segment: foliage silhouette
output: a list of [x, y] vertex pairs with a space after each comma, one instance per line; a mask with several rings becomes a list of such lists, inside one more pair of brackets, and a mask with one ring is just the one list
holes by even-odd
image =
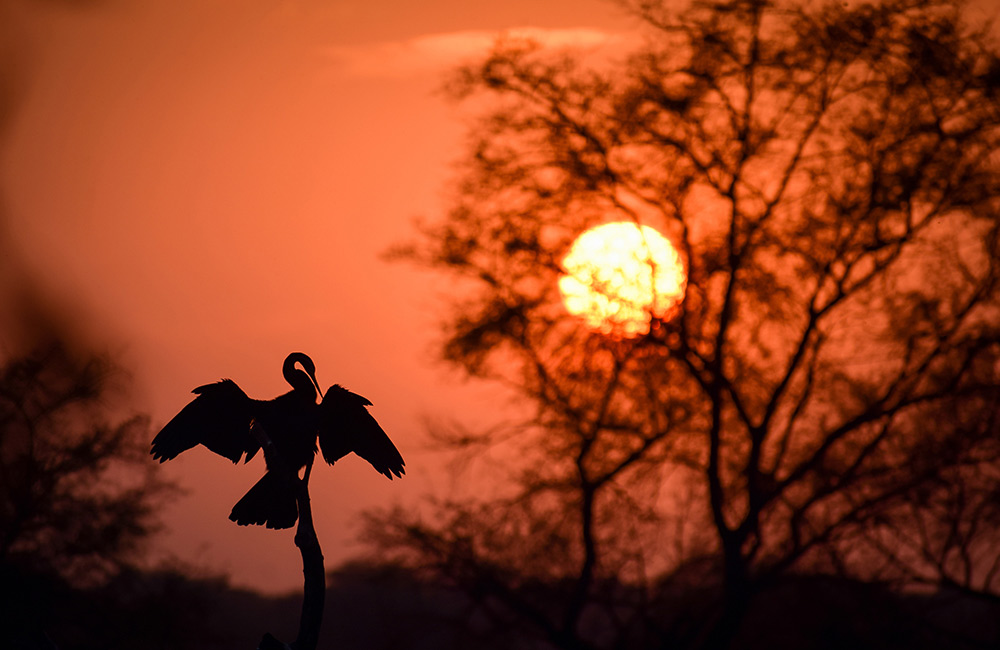
[[[760, 595], [801, 575], [826, 575], [902, 587], [928, 586], [991, 599], [1000, 595], [1000, 289], [999, 151], [1000, 56], [986, 29], [965, 24], [962, 5], [942, 0], [811, 6], [756, 0], [699, 2], [677, 17], [665, 1], [624, 2], [643, 22], [649, 38], [625, 63], [586, 68], [570, 56], [550, 55], [531, 42], [501, 41], [486, 60], [460, 70], [448, 87], [457, 99], [486, 96], [492, 104], [473, 135], [453, 209], [397, 254], [454, 275], [470, 289], [445, 324], [444, 358], [472, 376], [500, 381], [533, 406], [530, 420], [504, 434], [438, 431], [441, 442], [470, 457], [508, 458], [512, 479], [494, 494], [442, 502], [430, 520], [400, 509], [373, 518], [368, 532], [381, 550], [412, 566], [428, 565], [469, 592], [482, 616], [525, 624], [546, 647], [729, 647], [746, 632], [746, 613], [760, 606]], [[648, 331], [637, 338], [600, 335], [565, 313], [557, 289], [561, 258], [579, 233], [612, 219], [652, 225], [675, 241], [688, 269], [688, 287], [677, 316], [666, 321], [651, 316]], [[673, 627], [654, 606], [673, 576], [695, 572], [708, 598]]]
[[263, 449], [267, 468], [265, 475], [236, 503], [229, 518], [240, 525], [257, 524], [280, 530], [298, 523], [294, 539], [303, 559], [304, 591], [299, 631], [296, 639], [289, 647], [267, 632], [258, 648], [268, 650], [290, 647], [294, 650], [314, 650], [318, 643], [325, 598], [324, 559], [312, 520], [308, 484], [318, 444], [326, 461], [331, 465], [350, 452], [357, 453], [388, 479], [404, 475], [404, 461], [395, 446], [368, 411], [370, 401], [337, 385], [330, 387], [318, 405], [316, 399], [319, 388], [312, 359], [303, 353], [293, 352], [283, 362], [283, 375], [294, 390], [270, 400], [251, 400], [233, 381], [228, 379], [195, 388], [196, 398], [168, 423], [152, 441], [150, 453], [162, 463], [199, 444], [235, 463], [247, 462]]
[[144, 440], [148, 439], [148, 419], [137, 416], [114, 423], [115, 379], [121, 375], [107, 359], [75, 350], [54, 340], [23, 356], [8, 359], [0, 371], [0, 584], [7, 639], [32, 644], [43, 638], [52, 613], [46, 606], [45, 593], [60, 584], [66, 589], [100, 586], [137, 562], [143, 543], [156, 529], [156, 507], [173, 489], [155, 473], [156, 467], [146, 455]]
[[149, 420], [137, 416], [112, 425], [108, 408], [114, 367], [106, 360], [98, 357], [80, 358], [63, 346], [56, 344], [5, 364], [0, 375], [0, 471], [2, 491], [0, 561], [25, 563], [79, 582], [98, 580], [129, 562], [155, 526], [154, 507], [168, 486], [154, 476], [154, 465], [147, 462], [143, 443]]

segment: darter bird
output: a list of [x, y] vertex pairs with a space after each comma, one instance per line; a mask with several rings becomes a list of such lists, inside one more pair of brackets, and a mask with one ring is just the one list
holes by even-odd
[[[252, 399], [229, 378], [193, 389], [197, 397], [168, 422], [152, 441], [151, 454], [162, 463], [199, 444], [235, 463], [251, 460], [262, 447], [251, 427], [260, 427], [274, 445], [275, 463], [268, 457], [266, 474], [233, 506], [230, 519], [240, 525], [255, 524], [277, 529], [291, 528], [299, 517], [296, 496], [298, 473], [304, 467], [311, 468], [317, 449], [317, 440], [324, 459], [331, 465], [352, 451], [390, 479], [404, 475], [404, 462], [398, 450], [368, 410], [369, 400], [338, 385], [332, 385], [324, 395], [320, 392], [313, 361], [304, 353], [294, 352], [285, 357], [282, 372], [293, 390], [270, 400]], [[316, 403], [317, 392], [323, 399]]]

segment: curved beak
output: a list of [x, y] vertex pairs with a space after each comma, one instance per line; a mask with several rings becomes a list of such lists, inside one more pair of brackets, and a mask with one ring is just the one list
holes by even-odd
[[319, 385], [314, 372], [307, 372], [307, 374], [316, 388], [318, 394], [321, 400], [324, 398], [323, 392]]

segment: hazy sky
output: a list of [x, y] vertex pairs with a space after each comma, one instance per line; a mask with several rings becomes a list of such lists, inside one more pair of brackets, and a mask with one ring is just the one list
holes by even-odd
[[[288, 389], [279, 373], [284, 356], [296, 349], [314, 358], [322, 387], [339, 382], [373, 400], [374, 412], [408, 460], [405, 480], [390, 482], [355, 457], [313, 473], [312, 492], [317, 527], [329, 567], [357, 552], [353, 522], [363, 508], [416, 503], [421, 495], [450, 488], [439, 458], [423, 450], [426, 419], [487, 423], [503, 416], [492, 386], [465, 385], [434, 362], [432, 350], [446, 280], [379, 257], [388, 247], [411, 236], [414, 217], [438, 215], [446, 204], [453, 163], [460, 158], [465, 115], [434, 93], [449, 68], [485, 52], [498, 33], [519, 28], [556, 47], [568, 43], [620, 52], [635, 40], [634, 23], [611, 2], [596, 0], [406, 0], [0, 0], [0, 257], [15, 258], [20, 268], [94, 341], [115, 351], [134, 374], [136, 408], [150, 413], [157, 429], [189, 401], [192, 387], [230, 376], [252, 396], [269, 398]], [[290, 532], [238, 527], [227, 520], [231, 506], [263, 472], [262, 460], [238, 468], [200, 447], [167, 464], [165, 471], [188, 491], [165, 514], [166, 532], [157, 543], [156, 553], [225, 569], [236, 583], [275, 591], [300, 586], [300, 560]], [[10, 282], [10, 259], [0, 261], [0, 293]]]
[[[434, 362], [431, 348], [446, 282], [405, 265], [384, 263], [379, 254], [410, 235], [413, 217], [437, 215], [446, 203], [451, 166], [460, 156], [464, 114], [434, 94], [448, 68], [487, 49], [499, 30], [534, 27], [536, 36], [555, 44], [574, 42], [590, 46], [627, 41], [632, 22], [611, 3], [587, 0], [424, 1], [106, 0], [99, 2], [0, 0], [0, 61], [6, 69], [3, 92], [14, 98], [0, 153], [0, 187], [10, 247], [25, 270], [95, 340], [118, 352], [135, 376], [136, 407], [151, 414], [156, 429], [189, 401], [192, 387], [229, 376], [253, 397], [271, 397], [287, 389], [279, 372], [284, 355], [296, 349], [312, 355], [322, 387], [338, 382], [372, 399], [375, 414], [407, 458], [407, 477], [391, 483], [356, 458], [314, 471], [311, 485], [317, 529], [330, 567], [357, 551], [352, 524], [363, 507], [415, 502], [428, 491], [449, 488], [438, 459], [423, 451], [426, 418], [482, 423], [501, 416], [488, 388], [463, 385]], [[230, 508], [263, 471], [262, 460], [239, 468], [199, 447], [165, 466], [188, 493], [165, 513], [166, 530], [156, 552], [225, 569], [236, 583], [273, 591], [301, 586], [300, 560], [290, 532], [238, 527], [227, 520]]]

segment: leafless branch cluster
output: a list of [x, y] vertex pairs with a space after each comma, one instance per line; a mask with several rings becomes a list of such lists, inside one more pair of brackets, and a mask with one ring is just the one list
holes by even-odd
[[[698, 3], [678, 17], [658, 2], [629, 5], [648, 27], [648, 42], [620, 64], [588, 69], [526, 43], [504, 42], [481, 64], [461, 70], [449, 87], [456, 97], [487, 96], [494, 106], [475, 131], [453, 209], [410, 250], [410, 257], [469, 281], [475, 290], [448, 318], [443, 356], [473, 374], [512, 385], [535, 410], [514, 439], [517, 472], [513, 496], [443, 503], [436, 521], [419, 521], [401, 512], [381, 519], [380, 541], [414, 563], [428, 563], [485, 599], [498, 615], [528, 622], [554, 647], [611, 647], [634, 638], [672, 639], [653, 614], [671, 579], [701, 565], [703, 585], [718, 584], [717, 600], [703, 627], [690, 632], [689, 643], [723, 647], [731, 641], [760, 591], [794, 573], [815, 573], [954, 589], [988, 599], [1000, 597], [1000, 422], [1000, 168], [1000, 57], [986, 29], [964, 24], [961, 5], [944, 1], [800, 7], [761, 0]], [[653, 225], [675, 241], [685, 260], [689, 285], [677, 316], [666, 322], [652, 317], [648, 335], [631, 338], [598, 335], [564, 312], [557, 289], [561, 258], [578, 234], [608, 219]]]

